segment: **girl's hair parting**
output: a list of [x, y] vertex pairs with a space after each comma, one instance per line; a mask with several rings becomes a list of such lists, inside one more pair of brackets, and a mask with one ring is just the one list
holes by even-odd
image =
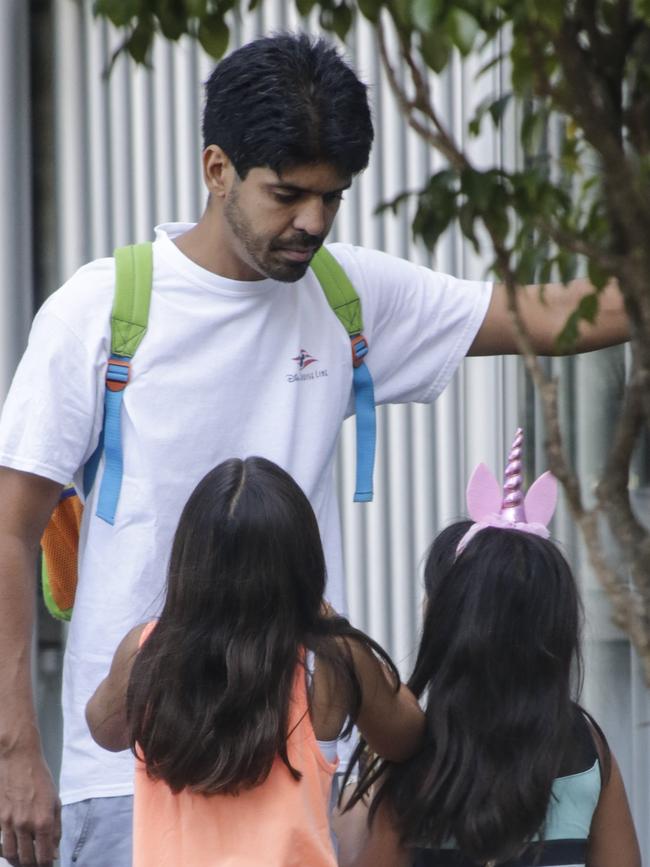
[[346, 638], [360, 641], [380, 656], [392, 672], [397, 690], [400, 681], [394, 665], [378, 645], [339, 616], [328, 616], [323, 607], [326, 571], [318, 525], [308, 499], [290, 475], [270, 461], [259, 457], [227, 460], [203, 477], [183, 509], [172, 547], [165, 604], [155, 629], [135, 657], [127, 693], [127, 714], [132, 750], [144, 755], [149, 775], [165, 781], [175, 793], [186, 787], [202, 793], [236, 793], [264, 782], [278, 754], [296, 779], [301, 771], [290, 764], [286, 749], [290, 698], [297, 666], [303, 662], [306, 649], [315, 652], [340, 673], [354, 720], [360, 707], [361, 691]]
[[492, 859], [500, 861], [516, 856], [543, 829], [552, 787], [575, 730], [577, 709], [572, 699], [573, 675], [579, 685], [581, 666], [579, 644], [581, 612], [576, 584], [566, 561], [554, 543], [526, 532], [490, 527], [479, 532], [457, 556], [457, 545], [472, 523], [463, 520], [439, 534], [429, 552], [425, 568], [427, 599], [422, 638], [409, 686], [418, 698], [426, 696], [427, 738], [422, 751], [401, 766], [375, 760], [366, 768], [354, 794], [353, 804], [374, 782], [378, 787], [370, 812], [371, 821], [381, 801], [386, 800], [404, 844], [439, 848], [451, 840], [464, 855], [483, 863]]

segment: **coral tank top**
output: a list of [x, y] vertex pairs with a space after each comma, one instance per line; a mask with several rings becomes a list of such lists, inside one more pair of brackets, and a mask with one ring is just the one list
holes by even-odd
[[[136, 759], [134, 797], [134, 834], [133, 867], [307, 867], [336, 867], [337, 862], [330, 836], [328, 808], [333, 776], [338, 762], [328, 762], [319, 749], [309, 714], [305, 669], [301, 664], [296, 667], [289, 718], [288, 757], [293, 767], [302, 772], [301, 780], [295, 780], [281, 759], [277, 756], [266, 780], [260, 785], [236, 795], [220, 794], [207, 796], [184, 790], [175, 795], [164, 782], [148, 778], [143, 760]], [[143, 633], [142, 644], [155, 624], [149, 624]]]

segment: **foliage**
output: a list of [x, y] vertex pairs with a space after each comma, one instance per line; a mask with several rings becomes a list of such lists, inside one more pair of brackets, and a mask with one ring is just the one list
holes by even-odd
[[[508, 286], [513, 317], [527, 365], [543, 396], [551, 468], [563, 483], [574, 516], [583, 529], [596, 569], [612, 601], [615, 619], [630, 635], [642, 658], [650, 684], [650, 535], [631, 508], [627, 486], [631, 456], [650, 415], [650, 173], [650, 2], [644, 0], [425, 0], [293, 0], [301, 15], [317, 15], [321, 26], [345, 39], [358, 13], [375, 27], [383, 66], [407, 123], [446, 158], [446, 166], [426, 180], [419, 192], [402, 194], [388, 206], [395, 208], [412, 195], [417, 198], [413, 230], [430, 248], [453, 222], [476, 249], [488, 243], [496, 276]], [[578, 263], [586, 269], [594, 288], [573, 313], [557, 340], [561, 350], [573, 345], [583, 322], [592, 322], [598, 313], [600, 295], [611, 277], [618, 279], [632, 323], [632, 359], [629, 382], [604, 475], [598, 487], [596, 510], [585, 507], [578, 481], [563, 454], [554, 383], [546, 380], [535, 358], [517, 307], [517, 287], [530, 281], [570, 280]], [[498, 62], [508, 73], [508, 88], [496, 91], [479, 105], [466, 134], [475, 137], [486, 122], [498, 126], [514, 116], [524, 158], [518, 167], [478, 168], [455, 140], [438, 114], [429, 86], [431, 75], [443, 72], [454, 55], [478, 51], [488, 57], [485, 74]], [[95, 0], [94, 11], [125, 31], [124, 49], [138, 62], [146, 61], [156, 31], [173, 40], [189, 33], [216, 59], [228, 46], [228, 16], [259, 6], [264, 0], [165, 0]], [[620, 544], [622, 569], [608, 565], [597, 515], [604, 514]], [[546, 147], [549, 129], [562, 141], [558, 149]], [[394, 57], [388, 49], [387, 29], [393, 29]]]

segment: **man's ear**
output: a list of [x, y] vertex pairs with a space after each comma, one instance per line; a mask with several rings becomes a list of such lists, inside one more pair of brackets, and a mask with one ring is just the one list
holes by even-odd
[[227, 154], [217, 145], [213, 144], [204, 149], [202, 157], [204, 181], [210, 195], [221, 199], [226, 196], [232, 184], [234, 168]]

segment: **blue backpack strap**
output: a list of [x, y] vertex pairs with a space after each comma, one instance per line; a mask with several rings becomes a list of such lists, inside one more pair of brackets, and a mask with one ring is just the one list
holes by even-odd
[[113, 525], [120, 494], [123, 472], [123, 459], [121, 429], [121, 413], [123, 392], [130, 378], [130, 362], [146, 331], [148, 319], [152, 284], [153, 260], [151, 243], [146, 243], [115, 249], [116, 277], [114, 299], [111, 320], [111, 354], [108, 360], [105, 382], [104, 421], [98, 449], [89, 461], [84, 471], [84, 489], [87, 482], [92, 485], [102, 449], [104, 456], [104, 469], [98, 498], [96, 516]]
[[356, 487], [354, 497], [354, 502], [368, 502], [373, 500], [373, 474], [376, 444], [376, 417], [373, 380], [365, 361], [369, 346], [364, 334], [360, 298], [337, 260], [325, 247], [321, 247], [311, 261], [311, 266], [322, 288], [333, 311], [348, 333], [351, 342], [356, 423]]

